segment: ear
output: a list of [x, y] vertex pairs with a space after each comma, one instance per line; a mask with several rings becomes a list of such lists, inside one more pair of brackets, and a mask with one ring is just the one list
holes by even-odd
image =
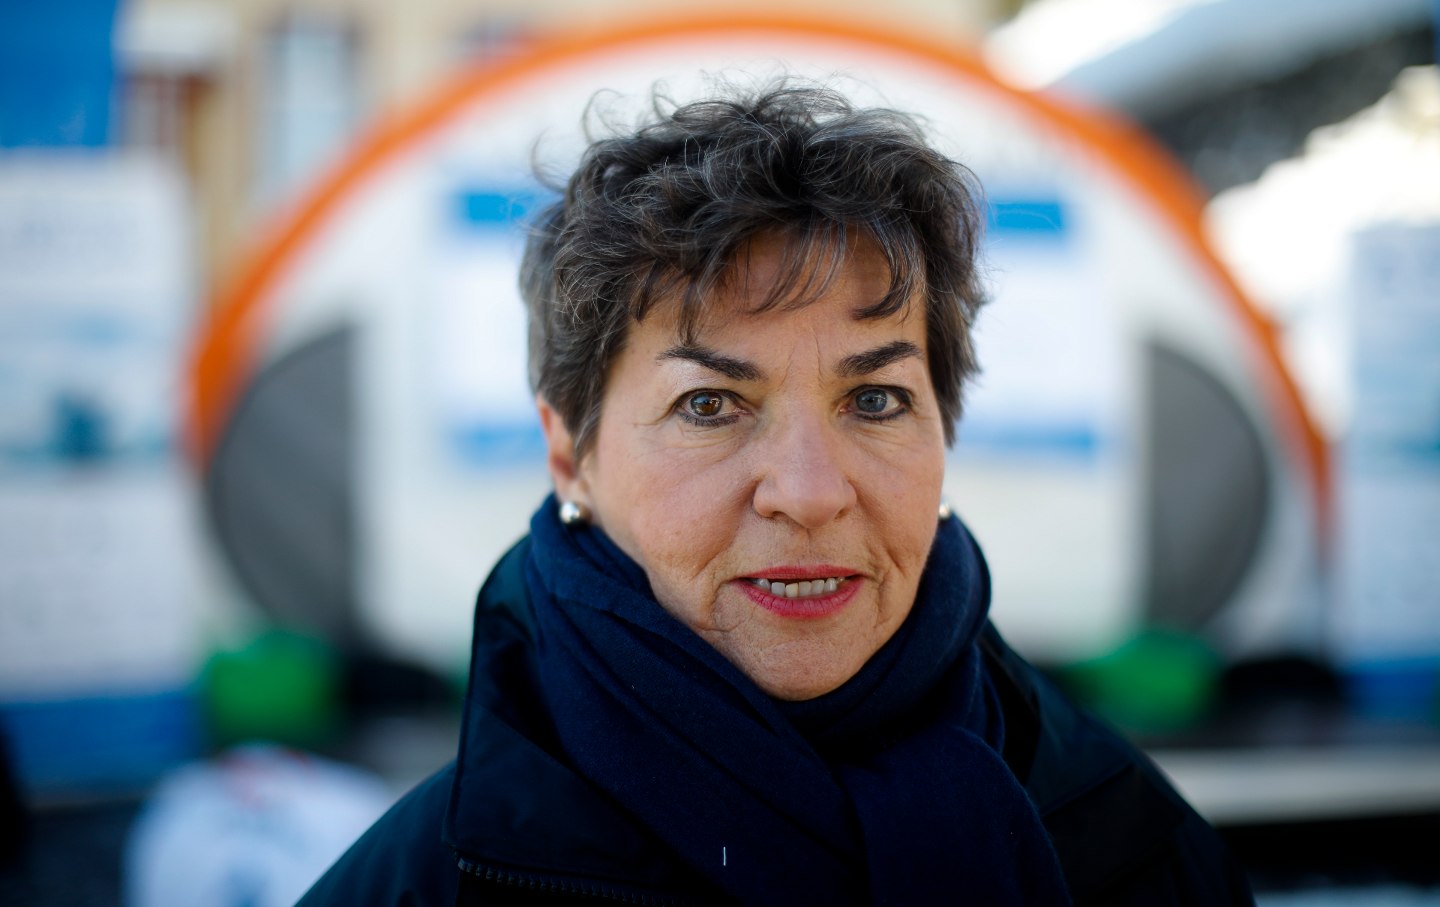
[[541, 396], [537, 396], [536, 404], [547, 447], [546, 461], [557, 495], [561, 501], [572, 501], [593, 510], [593, 503], [590, 498], [588, 484], [582, 475], [575, 451], [574, 440], [559, 413]]

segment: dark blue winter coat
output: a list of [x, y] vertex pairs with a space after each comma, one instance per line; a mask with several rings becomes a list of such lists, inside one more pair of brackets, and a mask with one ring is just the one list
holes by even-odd
[[[417, 786], [368, 831], [307, 894], [301, 905], [535, 905], [614, 901], [635, 904], [717, 904], [726, 902], [645, 829], [566, 765], [538, 694], [532, 654], [534, 632], [523, 572], [525, 541], [503, 559], [481, 590], [476, 612], [472, 664], [459, 759]], [[1058, 855], [1076, 905], [1221, 905], [1253, 903], [1245, 877], [1212, 828], [1190, 808], [1142, 753], [1067, 701], [989, 628], [980, 645], [1000, 693], [1007, 731], [1003, 757], [1036, 804]]]

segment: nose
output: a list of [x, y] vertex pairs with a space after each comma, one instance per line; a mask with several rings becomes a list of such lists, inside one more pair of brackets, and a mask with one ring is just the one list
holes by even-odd
[[757, 449], [759, 478], [754, 495], [754, 509], [764, 518], [785, 518], [806, 529], [817, 529], [838, 518], [854, 506], [857, 495], [847, 467], [843, 438], [834, 426], [826, 425], [823, 419], [801, 419], [788, 419], [783, 425], [772, 425]]

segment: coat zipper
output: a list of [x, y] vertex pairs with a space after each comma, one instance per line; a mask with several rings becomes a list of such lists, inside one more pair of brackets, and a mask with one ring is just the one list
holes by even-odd
[[552, 876], [501, 868], [472, 862], [463, 858], [456, 858], [460, 869], [487, 882], [548, 893], [586, 897], [645, 907], [688, 907], [698, 902], [631, 890], [598, 882], [590, 882], [563, 876]]

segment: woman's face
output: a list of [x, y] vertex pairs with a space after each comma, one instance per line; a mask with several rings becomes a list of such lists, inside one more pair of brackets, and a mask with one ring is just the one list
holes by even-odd
[[645, 570], [660, 604], [709, 643], [772, 696], [794, 700], [812, 698], [844, 684], [891, 637], [911, 609], [936, 528], [944, 465], [944, 431], [927, 364], [924, 306], [918, 299], [890, 318], [859, 320], [853, 314], [883, 298], [890, 280], [883, 258], [866, 247], [853, 253], [823, 296], [803, 308], [752, 313], [778, 267], [780, 248], [760, 241], [745, 260], [748, 278], [721, 296], [709, 322], [700, 325], [691, 344], [684, 344], [673, 313], [660, 306], [632, 329], [608, 377], [594, 448], [577, 464], [559, 416], [540, 402], [558, 493], [588, 506], [596, 523]]

